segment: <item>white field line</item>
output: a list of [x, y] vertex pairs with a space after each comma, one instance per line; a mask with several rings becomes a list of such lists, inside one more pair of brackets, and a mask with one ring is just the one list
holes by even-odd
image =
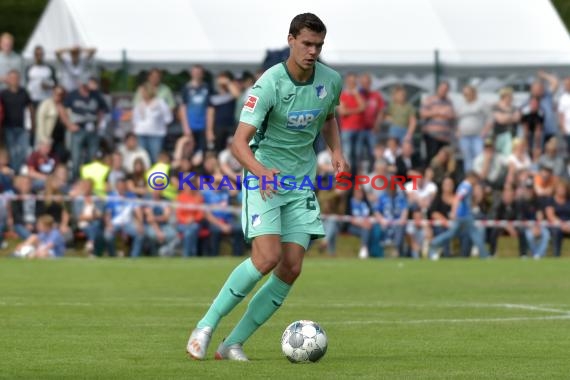
[[484, 323], [507, 322], [543, 321], [554, 320], [570, 320], [570, 314], [564, 315], [549, 316], [535, 317], [515, 317], [493, 318], [477, 318], [455, 319], [432, 319], [410, 320], [365, 320], [343, 321], [327, 321], [319, 322], [323, 325], [362, 325], [385, 324], [427, 324], [450, 323]]

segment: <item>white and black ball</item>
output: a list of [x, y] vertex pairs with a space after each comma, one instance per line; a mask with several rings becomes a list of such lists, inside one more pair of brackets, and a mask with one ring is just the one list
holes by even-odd
[[326, 352], [328, 347], [328, 341], [326, 333], [318, 323], [308, 320], [300, 320], [290, 324], [285, 330], [282, 336], [281, 343], [283, 353], [288, 360], [293, 363], [312, 363], [317, 362], [322, 359]]

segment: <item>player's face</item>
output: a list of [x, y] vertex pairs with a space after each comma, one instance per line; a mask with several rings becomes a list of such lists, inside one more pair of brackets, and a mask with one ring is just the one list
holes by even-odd
[[297, 65], [303, 69], [306, 70], [312, 69], [320, 54], [324, 43], [325, 33], [317, 33], [304, 27], [296, 37], [289, 35], [288, 40], [291, 50], [292, 57]]

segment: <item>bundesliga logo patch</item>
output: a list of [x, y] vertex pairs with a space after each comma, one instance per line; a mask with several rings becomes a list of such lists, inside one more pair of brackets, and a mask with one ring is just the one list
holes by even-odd
[[243, 107], [244, 109], [245, 110], [249, 112], [254, 112], [255, 107], [258, 100], [258, 97], [253, 95], [249, 95], [247, 101], [245, 102]]

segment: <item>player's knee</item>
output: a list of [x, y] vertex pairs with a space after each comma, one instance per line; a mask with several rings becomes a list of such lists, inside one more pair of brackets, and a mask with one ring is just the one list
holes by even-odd
[[286, 266], [280, 266], [277, 271], [277, 274], [280, 279], [286, 283], [292, 285], [300, 275], [302, 270], [302, 266], [300, 262], [292, 265]]
[[263, 255], [265, 256], [252, 257], [252, 261], [257, 270], [262, 274], [265, 275], [272, 271], [276, 267], [280, 260], [279, 255]]

